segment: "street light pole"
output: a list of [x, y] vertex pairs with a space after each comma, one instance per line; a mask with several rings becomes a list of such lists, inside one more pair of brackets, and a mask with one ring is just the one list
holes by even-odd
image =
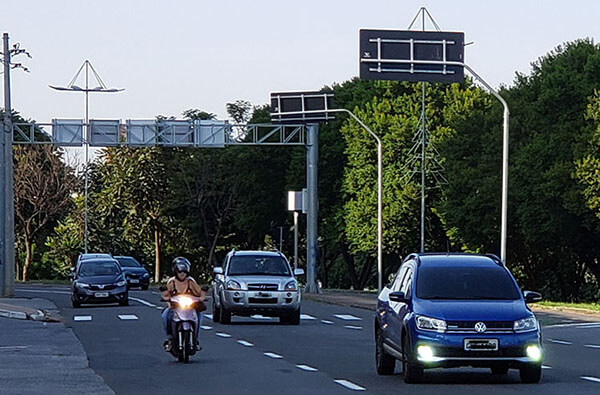
[[377, 241], [377, 257], [378, 279], [378, 291], [381, 292], [383, 285], [383, 273], [382, 250], [383, 225], [382, 222], [382, 183], [383, 185], [382, 176], [382, 143], [380, 138], [365, 124], [352, 112], [346, 109], [329, 109], [325, 112], [343, 112], [348, 114], [372, 136], [377, 142], [378, 169], [377, 188]]
[[[88, 175], [89, 153], [90, 126], [89, 123], [89, 92], [106, 93], [111, 93], [123, 91], [125, 89], [108, 88], [88, 60], [86, 59], [73, 78], [66, 87], [59, 87], [50, 85], [50, 88], [61, 91], [70, 91], [85, 92], [85, 135], [83, 140], [84, 146], [85, 165], [84, 170], [84, 252], [88, 254], [88, 231], [89, 227], [88, 222], [88, 187], [89, 179]], [[80, 74], [85, 67], [85, 88], [81, 88], [75, 84]], [[89, 72], [91, 71], [99, 85], [99, 87], [89, 88]]]

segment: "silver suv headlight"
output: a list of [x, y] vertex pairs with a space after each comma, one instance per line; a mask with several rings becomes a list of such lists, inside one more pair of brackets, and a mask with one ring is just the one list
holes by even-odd
[[234, 280], [229, 280], [228, 282], [227, 280], [226, 286], [227, 290], [242, 290], [240, 283]]
[[513, 328], [515, 332], [524, 332], [536, 330], [538, 329], [538, 326], [536, 318], [532, 316], [533, 317], [529, 317], [514, 321]]
[[298, 289], [297, 282], [294, 280], [290, 281], [285, 285], [285, 291], [295, 291]]
[[436, 331], [442, 333], [446, 331], [447, 327], [446, 321], [438, 319], [428, 317], [424, 316], [417, 316], [416, 319], [417, 328], [421, 330]]

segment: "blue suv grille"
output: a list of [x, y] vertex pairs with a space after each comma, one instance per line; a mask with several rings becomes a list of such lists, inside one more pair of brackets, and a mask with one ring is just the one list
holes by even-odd
[[485, 333], [508, 333], [513, 332], [513, 321], [447, 321], [447, 332], [464, 333], [477, 333], [475, 329], [475, 325], [479, 322], [483, 322], [486, 327]]

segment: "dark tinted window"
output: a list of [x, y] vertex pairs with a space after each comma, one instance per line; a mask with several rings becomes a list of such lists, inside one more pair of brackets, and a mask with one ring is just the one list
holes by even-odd
[[424, 299], [507, 299], [514, 300], [519, 298], [519, 292], [507, 271], [500, 267], [473, 267], [455, 266], [441, 267], [419, 267], [417, 282], [417, 297]]
[[284, 258], [277, 256], [263, 256], [257, 255], [255, 256], [249, 255], [243, 256], [234, 256], [230, 259], [228, 271], [228, 275], [263, 275], [286, 276], [291, 275], [287, 263]]
[[119, 263], [122, 267], [141, 267], [140, 263], [134, 258], [130, 257], [123, 257], [121, 258], [117, 258], [117, 259]]
[[116, 263], [112, 261], [95, 261], [93, 262], [85, 262], [81, 264], [79, 271], [79, 276], [85, 276], [83, 277], [94, 276], [115, 275], [119, 274], [120, 270]]

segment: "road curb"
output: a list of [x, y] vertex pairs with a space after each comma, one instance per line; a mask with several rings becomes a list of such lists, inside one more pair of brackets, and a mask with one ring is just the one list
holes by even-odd
[[566, 307], [550, 306], [536, 305], [532, 307], [534, 311], [551, 312], [559, 312], [577, 314], [582, 314], [588, 316], [600, 317], [600, 312], [592, 310], [582, 308]]

